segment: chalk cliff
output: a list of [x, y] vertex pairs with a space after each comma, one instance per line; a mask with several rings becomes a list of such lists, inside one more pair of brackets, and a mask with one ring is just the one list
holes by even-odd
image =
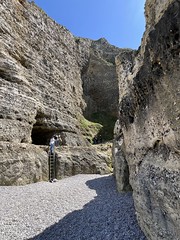
[[[95, 94], [95, 89], [90, 93], [86, 93], [87, 82], [82, 80], [82, 76], [88, 77], [87, 69], [89, 69], [90, 63], [94, 61], [92, 55], [96, 51], [101, 62], [104, 62], [102, 74], [111, 82], [114, 87], [110, 92], [117, 91], [113, 100], [110, 93], [108, 96], [112, 100], [104, 106], [110, 106], [111, 112], [116, 115], [117, 111], [118, 92], [117, 89], [118, 84], [114, 65], [115, 57], [118, 53], [119, 49], [108, 44], [107, 41], [101, 39], [96, 42], [88, 39], [76, 38], [64, 27], [58, 24], [47, 16], [44, 12], [33, 3], [25, 0], [8, 0], [6, 1], [1, 1], [0, 8], [1, 13], [0, 18], [1, 23], [0, 28], [1, 41], [0, 48], [0, 92], [1, 102], [0, 125], [0, 185], [23, 184], [47, 179], [48, 175], [48, 161], [47, 148], [42, 147], [48, 145], [50, 137], [54, 134], [60, 134], [62, 138], [62, 145], [70, 147], [68, 153], [59, 152], [59, 160], [71, 159], [66, 162], [67, 169], [64, 169], [64, 174], [61, 170], [62, 177], [76, 172], [73, 164], [75, 164], [75, 154], [79, 165], [78, 169], [85, 169], [84, 163], [89, 164], [89, 173], [108, 173], [109, 169], [106, 163], [109, 159], [102, 156], [91, 147], [89, 142], [102, 126], [87, 122], [83, 115], [84, 113], [90, 111], [89, 103], [85, 95], [91, 100]], [[99, 100], [95, 99], [93, 103], [95, 110]], [[87, 150], [88, 154], [80, 153], [83, 147]], [[104, 96], [110, 91], [104, 88], [103, 91]], [[97, 71], [98, 60], [94, 63]], [[99, 91], [101, 92], [101, 83], [99, 83]], [[105, 53], [106, 49], [110, 49], [108, 53]], [[99, 78], [96, 83], [103, 80]], [[91, 82], [96, 77], [92, 76]], [[100, 46], [105, 43], [106, 47]], [[87, 89], [92, 84], [89, 83]], [[79, 161], [85, 156], [83, 161]], [[71, 166], [67, 166], [69, 162]], [[91, 134], [87, 133], [89, 130]]]
[[120, 54], [116, 59], [117, 69], [120, 85], [120, 94], [119, 117], [114, 130], [115, 137], [113, 151], [113, 158], [115, 169], [115, 173], [117, 184], [119, 190], [127, 190], [132, 188], [137, 216], [141, 227], [148, 239], [154, 240], [155, 239], [178, 240], [180, 235], [180, 131], [180, 61], [179, 57], [180, 43], [179, 39], [180, 25], [180, 2], [176, 0], [167, 0], [163, 1], [153, 0], [147, 0], [145, 8], [146, 20], [146, 30], [143, 37], [141, 47], [138, 54], [130, 53]]
[[118, 119], [114, 129], [113, 159], [114, 170], [118, 189], [122, 191], [133, 190], [134, 201], [138, 220], [148, 239], [179, 240], [180, 232], [180, 111], [179, 51], [180, 2], [176, 0], [147, 0], [145, 5], [146, 27], [141, 46], [139, 50], [122, 49], [112, 46], [103, 38], [96, 41], [88, 39], [74, 37], [68, 30], [51, 19], [40, 9], [36, 5], [25, 0], [1, 0], [0, 9], [0, 37], [0, 96], [1, 100], [0, 123], [0, 185], [13, 185], [24, 184], [48, 179], [48, 145], [50, 137], [55, 133], [61, 135], [63, 147], [57, 148], [57, 174], [58, 178], [80, 173], [109, 173], [110, 158], [104, 154], [99, 152], [100, 147], [93, 148], [89, 142], [102, 127], [100, 124], [90, 122], [94, 114], [100, 113], [106, 113]]

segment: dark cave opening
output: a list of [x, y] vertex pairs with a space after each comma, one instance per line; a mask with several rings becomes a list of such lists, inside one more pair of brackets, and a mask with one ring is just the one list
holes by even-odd
[[53, 135], [55, 134], [54, 130], [50, 129], [45, 122], [46, 117], [44, 113], [38, 110], [35, 119], [36, 121], [34, 125], [33, 126], [32, 132], [31, 134], [32, 144], [39, 145], [49, 145], [50, 140]]
[[35, 124], [34, 127], [33, 127], [31, 136], [32, 140], [32, 144], [39, 145], [49, 145], [50, 138], [54, 135], [54, 132], [51, 130], [46, 129], [38, 127]]

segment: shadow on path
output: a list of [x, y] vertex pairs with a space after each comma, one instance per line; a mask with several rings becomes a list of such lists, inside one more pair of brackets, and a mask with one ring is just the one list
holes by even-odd
[[102, 177], [92, 180], [87, 181], [86, 183], [89, 188], [96, 190], [97, 196], [92, 200], [88, 203], [84, 205], [83, 209], [72, 212], [67, 215], [57, 223], [49, 227], [42, 232], [38, 235], [34, 237], [29, 239], [34, 240], [144, 240], [146, 239], [144, 235], [140, 229], [136, 220], [134, 207], [131, 193], [118, 193], [116, 190], [114, 178], [113, 176], [105, 176], [107, 177]]

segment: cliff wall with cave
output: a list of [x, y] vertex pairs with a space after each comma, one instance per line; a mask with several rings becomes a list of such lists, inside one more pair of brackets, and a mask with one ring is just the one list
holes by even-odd
[[[48, 162], [47, 147], [42, 147], [48, 145], [50, 137], [55, 133], [61, 135], [62, 139], [63, 145], [68, 146], [67, 152], [60, 151], [59, 159], [65, 159], [66, 166], [59, 177], [78, 173], [89, 167], [89, 169], [84, 172], [101, 173], [109, 172], [106, 162], [107, 158], [92, 149], [86, 137], [87, 131], [84, 126], [87, 122], [83, 115], [84, 112], [92, 112], [96, 111], [103, 106], [100, 96], [107, 97], [103, 107], [108, 106], [108, 111], [116, 116], [117, 112], [118, 92], [118, 82], [114, 65], [114, 59], [120, 49], [109, 45], [103, 38], [95, 42], [91, 40], [78, 38], [74, 37], [68, 30], [51, 19], [39, 8], [36, 5], [25, 0], [7, 0], [0, 3], [0, 22], [1, 20], [0, 31], [1, 40], [0, 47], [0, 90], [1, 104], [0, 127], [0, 185], [23, 184], [47, 179], [48, 175]], [[97, 72], [101, 70], [102, 76], [108, 75], [102, 81], [112, 83], [111, 89], [100, 88], [102, 79], [95, 74], [89, 78], [88, 83], [87, 82], [89, 71], [93, 71], [93, 64]], [[86, 156], [83, 159], [84, 152], [80, 153], [82, 148], [88, 148]], [[93, 81], [97, 83], [93, 90], [89, 88]], [[99, 125], [96, 130], [92, 131], [91, 138], [98, 132]], [[102, 65], [94, 58], [98, 58], [103, 63], [103, 69], [100, 70]], [[95, 100], [96, 96], [97, 87], [100, 95]], [[94, 127], [93, 124], [88, 128]], [[104, 52], [108, 49], [108, 53]], [[107, 101], [108, 97], [111, 101]]]
[[114, 130], [115, 137], [113, 151], [113, 158], [115, 169], [115, 173], [118, 189], [123, 190], [133, 189], [133, 194], [138, 221], [147, 238], [153, 240], [155, 239], [178, 240], [180, 235], [180, 131], [180, 58], [179, 60], [180, 46], [179, 36], [180, 30], [180, 2], [176, 0], [167, 0], [163, 1], [153, 0], [147, 0], [145, 8], [146, 20], [146, 28], [139, 53], [136, 55], [133, 53], [126, 54], [126, 63], [122, 60], [124, 55], [120, 54], [116, 59], [118, 76], [120, 81], [120, 94], [119, 117]]

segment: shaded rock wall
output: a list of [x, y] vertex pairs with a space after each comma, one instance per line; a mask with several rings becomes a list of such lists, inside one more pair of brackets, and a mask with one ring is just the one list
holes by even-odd
[[83, 90], [85, 99], [87, 104], [86, 108], [84, 112], [85, 116], [90, 117], [93, 113], [102, 112], [108, 112], [112, 115], [117, 116], [118, 110], [119, 91], [118, 90], [118, 81], [115, 62], [115, 57], [120, 53], [121, 49], [118, 48], [109, 44], [106, 39], [102, 38], [97, 41], [93, 41], [91, 45], [89, 56], [89, 60], [84, 67], [82, 72]]
[[[89, 56], [88, 60], [82, 69], [82, 74], [83, 94], [86, 104], [85, 110], [83, 112], [86, 118], [92, 121], [100, 123], [102, 127], [98, 134], [105, 141], [109, 141], [113, 139], [113, 131], [114, 125], [118, 115], [119, 91], [120, 86], [118, 77], [117, 72], [117, 66], [115, 60], [116, 56], [121, 53], [125, 55], [130, 52], [135, 54], [136, 51], [128, 49], [121, 49], [116, 47], [109, 44], [106, 39], [102, 38], [96, 41], [92, 41], [89, 50]], [[78, 45], [81, 46], [81, 42], [88, 40], [84, 39], [80, 39]], [[84, 45], [80, 48], [84, 49]]]
[[180, 162], [180, 83], [179, 79], [180, 75], [179, 68], [180, 64], [179, 59], [180, 5], [180, 1], [147, 1], [146, 4], [147, 29], [144, 35], [141, 48], [135, 59], [129, 57], [131, 68], [128, 74], [122, 63], [117, 59], [119, 66], [119, 78], [127, 74], [125, 87], [120, 93], [119, 119], [116, 124], [115, 131], [115, 138], [113, 155], [115, 164], [115, 172], [117, 183], [119, 190], [125, 190], [131, 185], [133, 193], [137, 217], [141, 227], [148, 239], [157, 239], [178, 240], [180, 233]]

